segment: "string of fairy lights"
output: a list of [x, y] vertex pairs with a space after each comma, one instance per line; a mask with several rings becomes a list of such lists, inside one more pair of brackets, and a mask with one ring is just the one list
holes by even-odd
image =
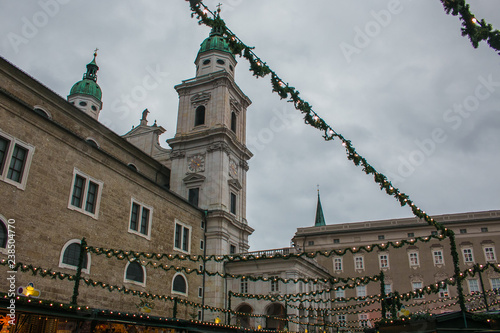
[[104, 255], [110, 258], [115, 257], [121, 260], [131, 260], [154, 259], [159, 260], [166, 259], [170, 261], [176, 261], [207, 262], [211, 261], [220, 262], [245, 261], [269, 259], [283, 259], [285, 260], [304, 257], [309, 258], [315, 258], [319, 256], [323, 256], [328, 258], [334, 256], [343, 256], [348, 253], [355, 254], [362, 252], [384, 251], [392, 248], [397, 249], [409, 245], [414, 245], [420, 242], [426, 243], [435, 240], [444, 240], [446, 236], [442, 234], [436, 234], [423, 237], [415, 237], [398, 241], [391, 241], [369, 245], [364, 245], [357, 247], [351, 247], [326, 251], [302, 252], [298, 253], [250, 254], [211, 255], [205, 256], [198, 255], [172, 254], [152, 252], [144, 252], [88, 246], [86, 251], [99, 255]]
[[[208, 306], [166, 295], [160, 295], [131, 289], [121, 286], [116, 286], [86, 278], [80, 278], [87, 286], [94, 287], [100, 287], [111, 292], [115, 291], [154, 300], [155, 299], [174, 302], [195, 308], [201, 308], [222, 313], [230, 313], [237, 316], [246, 316], [270, 318], [292, 322], [292, 319], [260, 314], [252, 314]], [[353, 311], [347, 311], [359, 307], [366, 307], [379, 302], [382, 294], [364, 297], [350, 298], [345, 300], [360, 301], [370, 299], [370, 301], [358, 304], [355, 306], [348, 305], [334, 308], [322, 309], [310, 306], [309, 307], [297, 306], [293, 304], [287, 304], [288, 307], [295, 308], [303, 311], [320, 312], [324, 315], [353, 314], [358, 314], [382, 311], [380, 308], [364, 309]], [[420, 298], [425, 294], [430, 294], [438, 292], [447, 286], [456, 284], [453, 277], [430, 285], [415, 291], [396, 295], [401, 300], [408, 301], [414, 298], [418, 299], [418, 303], [408, 304], [408, 306], [419, 306], [454, 300], [458, 297], [426, 301], [421, 301]], [[33, 275], [55, 279], [73, 281], [77, 280], [76, 275], [69, 274], [24, 264], [18, 262], [13, 269], [23, 272], [29, 272]], [[489, 263], [482, 265], [476, 265], [460, 273], [463, 276], [474, 276], [479, 273], [482, 273], [489, 269], [493, 269], [496, 273], [500, 273], [500, 264], [495, 264]], [[262, 295], [241, 294], [231, 293], [232, 297], [244, 296], [246, 298], [253, 298], [263, 299]], [[296, 316], [297, 319], [312, 319], [318, 316], [314, 314]], [[435, 307], [430, 310], [441, 309], [453, 306], [458, 303], [456, 302]], [[300, 303], [313, 301], [313, 299], [295, 300]], [[487, 293], [497, 295], [499, 290], [487, 291]], [[8, 260], [1, 260], [0, 265], [8, 265]], [[472, 294], [468, 301], [478, 297], [477, 294]], [[335, 299], [325, 301], [338, 302], [341, 300]], [[476, 311], [483, 307], [477, 307], [471, 310]], [[67, 308], [76, 308], [74, 304]], [[491, 305], [498, 304], [495, 300]], [[284, 298], [291, 295], [284, 295]]]
[[451, 14], [454, 16], [459, 16], [462, 23], [462, 35], [468, 37], [474, 48], [477, 48], [481, 41], [486, 41], [489, 46], [497, 51], [500, 51], [500, 31], [495, 29], [483, 19], [479, 20], [471, 13], [469, 5], [463, 0], [440, 0], [442, 3], [447, 14]]

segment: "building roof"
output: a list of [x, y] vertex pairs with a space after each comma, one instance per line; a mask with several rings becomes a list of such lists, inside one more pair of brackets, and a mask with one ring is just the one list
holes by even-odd
[[315, 222], [315, 226], [324, 226], [326, 225], [324, 216], [320, 199], [319, 189], [318, 191], [318, 197], [316, 213]]
[[214, 51], [214, 50], [228, 53], [235, 58], [231, 51], [228, 43], [223, 36], [221, 27], [213, 27], [209, 36], [201, 43], [200, 48], [198, 55], [202, 53], [210, 51]]
[[102, 93], [101, 89], [97, 83], [97, 76], [96, 74], [99, 68], [96, 63], [95, 60], [97, 54], [95, 52], [93, 59], [87, 66], [87, 72], [83, 76], [82, 80], [74, 84], [70, 91], [69, 96], [77, 94], [89, 95], [94, 97], [101, 102], [102, 97]]

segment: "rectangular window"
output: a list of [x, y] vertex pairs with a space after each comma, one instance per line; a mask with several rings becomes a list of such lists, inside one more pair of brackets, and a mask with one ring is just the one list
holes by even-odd
[[20, 141], [0, 131], [0, 180], [4, 181], [13, 185], [20, 189], [24, 189], [26, 185], [28, 172], [34, 150], [34, 147]]
[[355, 258], [354, 256], [355, 268], [357, 270], [364, 270], [364, 257], [362, 256], [356, 256]]
[[340, 326], [346, 326], [346, 315], [342, 314], [338, 314], [340, 315], [337, 315], [337, 321], [339, 325]]
[[490, 280], [492, 289], [500, 289], [500, 278], [493, 278]]
[[379, 264], [380, 268], [389, 268], [389, 258], [388, 254], [380, 254], [379, 257]]
[[392, 292], [392, 284], [384, 284], [384, 291], [386, 295], [390, 295]]
[[279, 290], [279, 276], [272, 276], [270, 277], [271, 283], [271, 292], [278, 292]]
[[196, 206], [198, 206], [199, 200], [199, 188], [192, 188], [188, 190], [188, 201], [192, 204]]
[[383, 235], [378, 235], [378, 240], [384, 240], [385, 238], [385, 236]]
[[245, 294], [249, 293], [248, 292], [248, 281], [246, 281], [242, 280], [240, 284], [240, 293]]
[[469, 291], [471, 293], [480, 292], [479, 284], [477, 279], [470, 279], [469, 281], [468, 279]]
[[96, 219], [98, 218], [99, 203], [102, 190], [101, 192], [103, 183], [81, 172], [75, 168], [73, 173], [74, 175], [71, 190], [70, 198], [68, 206], [69, 209], [75, 210], [92, 217]]
[[466, 234], [467, 233], [467, 229], [461, 229], [459, 230], [460, 234]]
[[474, 262], [473, 253], [471, 248], [466, 248], [462, 249], [464, 260], [465, 263], [472, 263]]
[[180, 222], [176, 221], [175, 225], [174, 238], [174, 249], [177, 250], [187, 253], [191, 252], [190, 251], [190, 233], [191, 227], [180, 223]]
[[[423, 288], [423, 283], [421, 282], [412, 282], [412, 287], [413, 291], [417, 291], [417, 292]], [[415, 296], [415, 299], [419, 299], [423, 298], [423, 294], [417, 294], [419, 295]]]
[[437, 265], [443, 265], [444, 263], [444, 259], [442, 250], [433, 250], [433, 256], [434, 264]]
[[410, 252], [409, 255], [409, 262], [410, 266], [419, 266], [419, 263], [418, 252]]
[[152, 208], [136, 201], [132, 197], [131, 202], [131, 208], [129, 228], [128, 231], [130, 232], [149, 239], [150, 235], [150, 229], [152, 213]]
[[230, 211], [232, 214], [236, 214], [237, 213], [236, 204], [236, 194], [232, 193], [230, 195]]
[[366, 297], [366, 287], [365, 285], [361, 285], [356, 287], [356, 295], [358, 298], [362, 298]]
[[204, 240], [200, 240], [200, 249], [203, 250], [204, 248]]
[[481, 230], [481, 232], [486, 233], [484, 232], [488, 232], [488, 228], [486, 227], [482, 227]]
[[236, 252], [236, 246], [232, 244], [230, 244], [230, 249], [229, 253], [231, 254], [235, 254]]
[[414, 232], [409, 232], [408, 234], [407, 232], [407, 237], [410, 238], [416, 237], [415, 236]]
[[337, 271], [342, 271], [343, 267], [342, 269], [342, 258], [334, 258], [334, 270]]
[[433, 236], [437, 236], [438, 234], [438, 232], [436, 231], [431, 231], [431, 235]]
[[340, 288], [335, 291], [335, 297], [338, 299], [344, 299], [345, 297], [345, 290]]
[[485, 258], [487, 262], [494, 262], [496, 261], [496, 257], [494, 247], [490, 246], [486, 247], [484, 247]]
[[449, 297], [448, 286], [446, 286], [444, 287], [439, 289], [439, 296], [440, 298], [444, 298]]
[[202, 287], [198, 287], [198, 297], [201, 298], [203, 297], [203, 289]]
[[369, 323], [368, 319], [368, 314], [359, 314], [359, 319], [360, 327], [365, 327], [365, 328], [370, 326]]
[[340, 239], [333, 239], [333, 243], [335, 244], [339, 244], [340, 243]]

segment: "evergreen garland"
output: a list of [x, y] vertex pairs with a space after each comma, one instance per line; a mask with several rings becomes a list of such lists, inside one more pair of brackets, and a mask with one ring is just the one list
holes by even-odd
[[470, 6], [463, 0], [440, 0], [442, 3], [447, 14], [450, 14], [454, 16], [460, 16], [460, 20], [462, 21], [462, 36], [468, 36], [474, 48], [477, 48], [479, 43], [482, 41], [486, 41], [490, 47], [500, 52], [500, 31], [493, 29], [491, 24], [486, 23], [484, 19], [478, 20], [475, 17], [470, 11]]

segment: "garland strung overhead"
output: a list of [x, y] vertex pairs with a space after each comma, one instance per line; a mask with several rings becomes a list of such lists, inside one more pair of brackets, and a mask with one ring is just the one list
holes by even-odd
[[[398, 200], [401, 206], [409, 205], [412, 211], [415, 216], [424, 220], [429, 224], [442, 231], [446, 237], [452, 232], [436, 221], [421, 209], [411, 200], [407, 194], [400, 192], [398, 188], [395, 188], [385, 175], [379, 172], [363, 157], [356, 151], [350, 140], [338, 133], [319, 116], [312, 108], [311, 104], [299, 97], [299, 92], [283, 80], [263, 61], [252, 51], [253, 47], [250, 47], [245, 44], [227, 27], [224, 21], [219, 15], [220, 7], [216, 14], [211, 11], [202, 2], [190, 1], [190, 5], [192, 12], [192, 17], [196, 16], [200, 23], [223, 32], [223, 36], [227, 41], [232, 54], [242, 56], [248, 60], [250, 64], [250, 69], [255, 77], [264, 77], [270, 74], [271, 76], [272, 91], [277, 93], [281, 99], [288, 99], [288, 101], [293, 103], [295, 108], [303, 114], [305, 123], [310, 125], [323, 132], [323, 138], [328, 141], [338, 138], [346, 150], [347, 158], [352, 161], [357, 166], [362, 166], [362, 170], [368, 175], [373, 175], [375, 182], [379, 184], [381, 190], [385, 190], [386, 193]], [[208, 16], [209, 12], [213, 18]]]
[[355, 254], [362, 252], [370, 253], [376, 250], [383, 251], [392, 248], [397, 249], [407, 245], [414, 245], [418, 242], [422, 242], [426, 243], [434, 239], [442, 241], [446, 238], [444, 234], [440, 234], [401, 240], [399, 241], [390, 241], [379, 244], [365, 245], [357, 247], [352, 247], [341, 249], [334, 249], [327, 251], [306, 252], [282, 254], [278, 252], [274, 254], [246, 254], [214, 255], [207, 256], [195, 255], [172, 254], [149, 252], [142, 252], [118, 249], [112, 249], [99, 247], [87, 246], [86, 250], [97, 255], [104, 255], [110, 258], [115, 257], [121, 260], [126, 259], [130, 261], [134, 260], [141, 260], [141, 258], [158, 260], [167, 259], [171, 261], [176, 260], [197, 262], [202, 261], [206, 262], [211, 261], [219, 262], [230, 261], [244, 261], [270, 259], [282, 259], [287, 260], [293, 258], [298, 258], [302, 257], [311, 258], [315, 258], [319, 256], [329, 257], [334, 256], [343, 256], [348, 253]]
[[474, 48], [477, 48], [479, 43], [484, 40], [488, 43], [489, 46], [497, 51], [500, 51], [500, 31], [493, 29], [491, 24], [486, 23], [484, 19], [479, 20], [470, 12], [469, 5], [463, 0], [440, 0], [442, 3], [447, 14], [451, 14], [454, 16], [460, 16], [460, 20], [462, 21], [462, 36], [468, 36]]

